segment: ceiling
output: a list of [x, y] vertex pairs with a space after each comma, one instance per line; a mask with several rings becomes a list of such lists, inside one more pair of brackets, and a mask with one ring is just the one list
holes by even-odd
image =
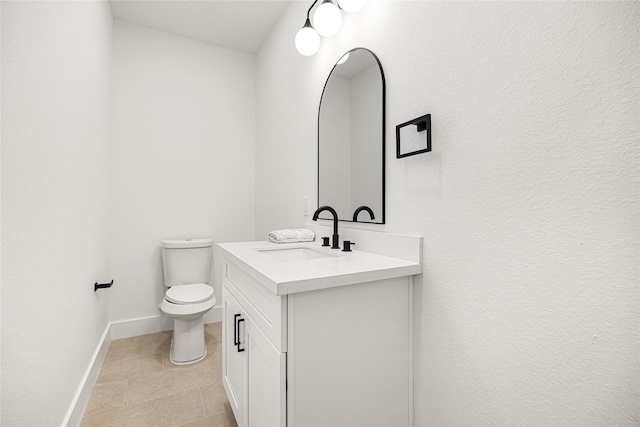
[[198, 0], [194, 1], [184, 0], [109, 0], [114, 19], [121, 20], [177, 35], [199, 40], [219, 46], [252, 54], [256, 53], [290, 2], [283, 0]]

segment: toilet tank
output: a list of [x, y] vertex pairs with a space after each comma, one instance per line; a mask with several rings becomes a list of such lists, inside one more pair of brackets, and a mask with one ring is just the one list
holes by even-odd
[[161, 244], [162, 252], [162, 260], [165, 286], [169, 287], [178, 285], [198, 283], [208, 283], [210, 276], [210, 270], [211, 264], [213, 239], [182, 239], [178, 240], [163, 240]]

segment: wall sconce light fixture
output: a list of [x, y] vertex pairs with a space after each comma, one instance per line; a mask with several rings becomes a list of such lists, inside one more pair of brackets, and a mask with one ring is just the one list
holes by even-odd
[[313, 26], [310, 20], [310, 12], [319, 0], [315, 0], [308, 10], [305, 24], [297, 33], [295, 37], [295, 46], [299, 53], [306, 56], [312, 56], [318, 51], [320, 44], [320, 34], [324, 37], [330, 37], [338, 33], [342, 24], [342, 19], [341, 10], [351, 13], [359, 11], [364, 7], [366, 0], [323, 0], [321, 4], [316, 10], [313, 16]]
[[307, 13], [307, 18], [305, 24], [297, 33], [295, 37], [295, 46], [299, 53], [305, 56], [311, 56], [315, 54], [318, 50], [320, 45], [320, 36], [312, 26]]
[[339, 31], [342, 24], [342, 16], [338, 7], [334, 4], [332, 0], [324, 0], [313, 15], [313, 22], [317, 31], [321, 36], [328, 37], [335, 35]]

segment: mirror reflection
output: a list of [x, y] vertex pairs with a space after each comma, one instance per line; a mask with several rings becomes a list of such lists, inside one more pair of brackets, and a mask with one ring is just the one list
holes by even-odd
[[[318, 125], [318, 206], [327, 205], [334, 207], [341, 221], [355, 221], [354, 214], [359, 222], [384, 223], [384, 122], [385, 85], [383, 71], [378, 59], [370, 50], [359, 48], [346, 53], [334, 67], [326, 82], [320, 103]], [[324, 212], [319, 218], [330, 219]], [[375, 219], [371, 219], [372, 212]]]

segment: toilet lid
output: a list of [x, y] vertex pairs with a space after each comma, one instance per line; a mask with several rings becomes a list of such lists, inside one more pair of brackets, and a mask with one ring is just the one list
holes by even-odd
[[207, 284], [199, 283], [197, 284], [180, 285], [172, 287], [166, 291], [165, 299], [176, 304], [194, 304], [203, 302], [209, 300], [213, 296], [214, 292], [213, 288]]

